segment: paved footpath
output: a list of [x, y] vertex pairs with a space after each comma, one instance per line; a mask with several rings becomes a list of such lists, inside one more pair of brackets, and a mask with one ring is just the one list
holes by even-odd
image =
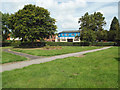
[[31, 60], [36, 59], [40, 58], [39, 59], [44, 57], [42, 56], [36, 56], [23, 53], [19, 52], [12, 51], [9, 49], [2, 49], [2, 51], [10, 53], [21, 56], [23, 56], [30, 59]]
[[33, 64], [38, 64], [51, 61], [57, 59], [64, 58], [68, 57], [81, 55], [86, 53], [98, 51], [110, 48], [111, 47], [103, 47], [103, 48], [91, 50], [79, 52], [66, 54], [62, 55], [55, 56], [43, 58], [26, 61], [23, 61], [11, 63], [8, 63], [0, 65], [0, 67], [3, 69], [0, 69], [0, 72], [13, 70], [14, 69], [22, 68]]

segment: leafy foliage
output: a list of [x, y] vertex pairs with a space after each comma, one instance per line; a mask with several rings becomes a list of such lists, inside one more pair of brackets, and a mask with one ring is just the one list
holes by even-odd
[[41, 40], [49, 35], [55, 34], [54, 33], [56, 30], [57, 26], [55, 24], [56, 20], [55, 19], [50, 17], [50, 12], [49, 14], [48, 10], [44, 9], [44, 8], [29, 4], [30, 5], [25, 5], [23, 9], [20, 10], [14, 14], [13, 13], [9, 19], [10, 23], [11, 21], [11, 25], [8, 27], [12, 29], [12, 33], [14, 37], [17, 37], [22, 38], [22, 41], [30, 41], [32, 42], [37, 40]]
[[[101, 38], [99, 37], [102, 37], [102, 31], [104, 30], [103, 27], [106, 23], [105, 21], [105, 17], [102, 16], [104, 15], [99, 12], [95, 12], [94, 14], [89, 15], [88, 13], [89, 12], [85, 13], [85, 15], [80, 18], [79, 19], [78, 23], [80, 23], [80, 28], [79, 28], [81, 31], [81, 40], [89, 41], [92, 42], [99, 38], [100, 40]], [[100, 33], [98, 37], [96, 32], [100, 32], [101, 34]]]
[[5, 41], [9, 36], [10, 32], [8, 26], [9, 26], [9, 22], [8, 19], [10, 15], [7, 13], [3, 14], [2, 15], [2, 41]]
[[120, 40], [119, 33], [120, 35], [120, 30], [119, 23], [118, 19], [115, 17], [114, 17], [111, 23], [109, 33], [109, 40], [112, 41], [116, 41]]

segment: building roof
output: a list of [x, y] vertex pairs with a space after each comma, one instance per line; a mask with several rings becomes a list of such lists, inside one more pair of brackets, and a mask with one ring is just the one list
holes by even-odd
[[71, 33], [76, 32], [80, 32], [80, 30], [76, 30], [72, 31], [63, 31], [58, 33]]

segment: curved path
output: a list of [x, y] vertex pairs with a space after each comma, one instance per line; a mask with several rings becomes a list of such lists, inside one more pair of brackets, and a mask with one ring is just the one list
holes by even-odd
[[44, 57], [42, 56], [36, 56], [23, 53], [19, 52], [12, 51], [9, 49], [2, 49], [2, 51], [10, 53], [21, 56], [23, 56], [30, 59], [31, 60], [36, 59], [40, 58], [39, 59]]
[[74, 53], [72, 53], [61, 55], [49, 57], [36, 59], [28, 61], [22, 61], [13, 63], [9, 63], [0, 65], [1, 68], [2, 66], [2, 69], [0, 68], [1, 69], [0, 72], [13, 70], [14, 69], [21, 68], [34, 64], [38, 64], [51, 61], [57, 59], [64, 58], [68, 57], [81, 55], [86, 53], [98, 51], [110, 48], [111, 47], [103, 47], [103, 48], [91, 50]]

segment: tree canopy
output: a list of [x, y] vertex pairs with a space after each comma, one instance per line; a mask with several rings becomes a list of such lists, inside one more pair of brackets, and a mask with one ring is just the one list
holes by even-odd
[[[101, 32], [104, 30], [103, 27], [105, 24], [106, 26], [105, 17], [102, 16], [104, 15], [99, 12], [93, 12], [95, 13], [90, 15], [87, 13], [89, 12], [85, 13], [85, 15], [80, 18], [79, 19], [78, 23], [80, 23], [80, 28], [79, 28], [81, 32], [81, 39], [85, 38], [83, 39], [86, 41], [95, 41], [97, 39], [101, 40], [100, 36], [101, 38], [102, 37], [101, 33], [102, 34]], [[99, 35], [99, 36], [97, 36], [96, 32], [100, 32]], [[85, 34], [87, 30], [87, 32], [89, 33]], [[100, 37], [98, 38], [96, 37]], [[88, 37], [89, 36], [91, 37]]]
[[48, 10], [41, 7], [36, 6], [31, 4], [28, 5], [25, 5], [23, 9], [20, 10], [14, 14], [11, 15], [9, 19], [9, 20], [11, 23], [9, 26], [9, 28], [12, 30], [12, 34], [14, 35], [14, 37], [18, 38], [16, 37], [22, 38], [22, 41], [32, 41], [32, 42], [37, 40], [41, 40], [49, 35], [55, 34], [54, 33], [56, 30], [57, 26], [55, 24], [56, 20], [54, 18], [50, 17], [50, 12], [48, 12]]
[[119, 24], [119, 22], [117, 18], [115, 17], [114, 17], [111, 23], [109, 32], [109, 36], [108, 37], [110, 41], [115, 41], [119, 39], [119, 37], [118, 33], [120, 32], [119, 27], [120, 29]]
[[1, 11], [2, 17], [2, 21], [1, 19], [2, 23], [1, 21], [2, 25], [2, 41], [4, 41], [10, 36], [8, 36], [10, 32], [8, 26], [9, 26], [9, 22], [8, 19], [10, 15], [8, 13], [4, 13], [4, 15]]

